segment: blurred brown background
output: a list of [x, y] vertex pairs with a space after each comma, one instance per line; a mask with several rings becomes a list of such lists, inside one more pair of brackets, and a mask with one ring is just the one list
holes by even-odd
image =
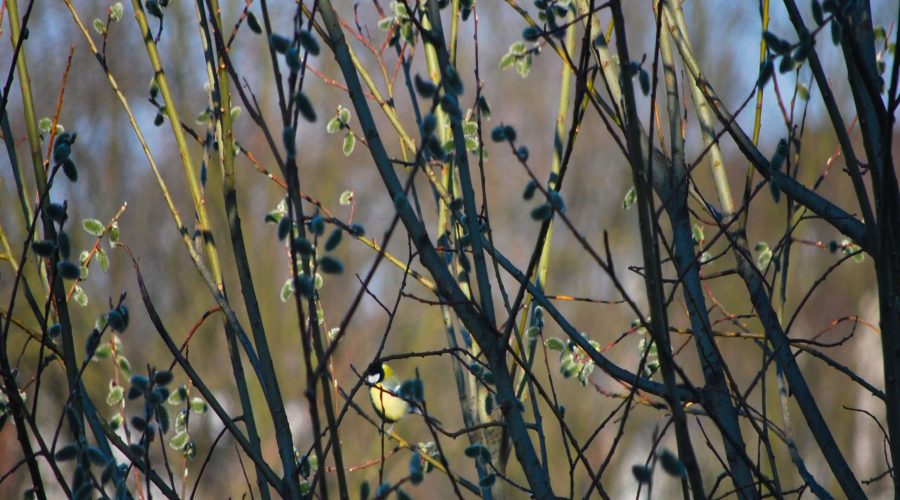
[[[178, 342], [214, 303], [184, 249], [136, 139], [101, 70], [61, 2], [37, 2], [26, 45], [39, 117], [53, 117], [70, 44], [76, 46], [60, 124], [79, 135], [73, 155], [81, 171], [78, 184], [60, 183], [52, 195], [55, 201], [69, 200], [70, 232], [76, 253], [94, 242], [79, 226], [84, 217], [107, 221], [125, 201], [129, 204], [119, 223], [123, 240], [135, 250], [154, 302]], [[534, 203], [520, 199], [528, 177], [506, 149], [489, 144], [489, 129], [501, 122], [513, 125], [531, 152], [530, 163], [542, 179], [549, 170], [561, 61], [549, 50], [537, 55], [530, 77], [523, 79], [512, 70], [501, 72], [496, 65], [511, 43], [520, 39], [524, 23], [505, 2], [491, 0], [478, 2], [480, 70], [494, 118], [484, 126], [490, 155], [485, 167], [491, 219], [496, 243], [517, 265], [526, 266], [538, 225], [527, 215]], [[263, 218], [284, 194], [241, 156], [237, 161], [239, 202], [256, 285], [298, 451], [311, 445], [298, 326], [293, 303], [279, 300], [280, 288], [290, 274], [285, 250]], [[631, 183], [628, 167], [596, 114], [589, 112], [581, 131], [563, 192], [569, 215], [595, 248], [602, 246], [602, 231], [608, 231], [619, 276], [643, 307], [643, 281], [626, 267], [641, 265], [636, 209], [622, 210], [622, 200]], [[346, 220], [350, 210], [337, 204], [343, 190], [355, 191], [355, 222], [364, 225], [369, 236], [380, 241], [394, 212], [363, 144], [349, 157], [342, 156], [340, 138], [324, 131], [338, 104], [350, 106], [345, 92], [308, 73], [304, 89], [316, 106], [318, 122], [300, 125], [297, 147], [302, 189]], [[735, 110], [753, 90], [758, 70], [760, 23], [756, 2], [690, 1], [683, 5], [701, 66], [730, 109]], [[111, 26], [108, 65], [131, 104], [185, 221], [193, 220], [190, 198], [169, 126], [153, 127], [156, 110], [148, 101], [151, 69], [128, 3], [122, 21]], [[821, 362], [802, 355], [798, 358], [840, 445], [861, 481], [885, 469], [880, 429], [867, 417], [841, 407], [865, 408], [884, 418], [877, 401]], [[125, 353], [137, 371], [148, 363], [164, 367], [170, 361], [140, 303], [134, 274], [124, 252], [112, 249], [109, 273], [94, 268], [84, 287], [91, 299], [87, 307], [71, 306], [80, 346], [110, 297], [128, 291], [133, 325], [122, 337]], [[184, 121], [203, 131], [193, 118], [206, 109], [206, 77], [193, 3], [174, 2], [167, 8], [160, 50]], [[828, 277], [803, 310], [790, 335], [809, 339], [840, 317], [854, 315], [877, 325], [873, 271], [868, 260], [862, 264], [847, 263]], [[611, 300], [619, 298], [603, 274], [566, 229], [556, 228], [547, 292]], [[597, 369], [588, 387], [559, 376], [556, 355], [550, 355], [550, 366], [568, 423], [583, 440], [620, 400], [604, 397], [596, 388], [622, 394], [623, 388]], [[373, 300], [365, 296], [333, 361], [338, 383], [350, 388], [373, 354], [389, 318]], [[637, 490], [629, 467], [646, 459], [654, 432], [666, 419], [661, 412], [638, 405], [625, 429], [625, 442], [602, 482], [614, 497], [629, 497]], [[339, 276], [326, 276], [322, 300], [327, 328], [337, 327], [376, 254], [370, 249], [347, 237], [336, 252], [348, 271]], [[220, 320], [211, 317], [192, 339], [190, 358], [232, 413], [239, 413]], [[446, 348], [438, 310], [413, 300], [403, 300], [388, 339], [386, 353]], [[265, 39], [242, 28], [231, 57], [261, 104], [277, 138], [276, 101]], [[448, 357], [393, 362], [403, 378], [420, 369], [430, 410], [451, 430], [462, 426]], [[816, 89], [811, 91], [798, 177], [809, 185], [819, 176], [837, 144]], [[635, 315], [623, 306], [566, 302], [558, 304], [573, 323], [604, 347], [628, 330]], [[226, 438], [218, 447], [200, 489], [203, 498], [239, 497], [247, 491], [231, 439]], [[785, 313], [788, 317], [817, 277], [839, 257], [810, 245], [794, 246]], [[881, 357], [877, 332], [860, 325], [851, 341], [828, 353], [880, 388]], [[227, 238], [218, 165], [211, 163], [205, 194], [232, 298], [239, 294]], [[25, 233], [7, 154], [0, 154], [0, 219], [17, 260]], [[378, 457], [380, 441], [375, 430], [351, 411], [341, 428], [347, 465], [356, 466]], [[764, 190], [753, 203], [748, 239], [775, 244], [784, 232], [786, 202], [776, 205]], [[722, 340], [719, 344], [739, 383], [747, 384], [760, 367], [762, 352], [751, 340]], [[647, 2], [629, 2], [627, 14], [631, 53], [652, 58], [654, 21]], [[795, 407], [791, 415], [798, 447], [813, 475], [828, 489], [834, 488], [822, 458]], [[833, 77], [832, 84], [848, 123], [854, 116], [839, 55], [825, 36], [817, 46]], [[235, 126], [238, 141], [271, 171], [278, 173], [263, 137], [245, 111]], [[708, 283], [716, 299], [732, 314], [751, 313], [742, 283], [728, 276]], [[766, 90], [761, 150], [770, 154], [786, 130], [770, 86]], [[42, 426], [55, 425], [65, 393], [60, 370], [51, 369], [42, 396]], [[857, 208], [839, 157], [819, 191], [853, 213]], [[222, 423], [211, 414], [192, 420], [192, 437], [199, 442], [199, 455], [190, 466], [190, 484]], [[459, 69], [465, 80], [464, 109], [474, 100], [472, 20], [461, 30]], [[547, 423], [555, 492], [568, 492], [568, 473], [557, 426]], [[112, 368], [104, 361], [88, 369], [86, 382], [104, 416], [114, 413], [103, 402]], [[370, 290], [385, 303], [393, 303], [401, 277], [399, 269], [383, 263]], [[8, 111], [20, 161], [28, 161], [18, 82], [14, 83]], [[727, 138], [722, 143], [734, 193], [739, 196], [747, 165]], [[632, 370], [639, 364], [638, 336], [632, 334], [606, 354]], [[0, 474], [22, 457], [11, 424], [0, 435]], [[474, 479], [472, 463], [461, 454], [468, 441], [441, 439], [455, 471]], [[447, 477], [432, 472], [422, 486], [405, 488], [414, 496], [451, 496]], [[253, 385], [266, 455], [276, 464], [277, 452], [258, 386]], [[370, 2], [359, 2], [359, 24], [378, 45], [384, 40]], [[804, 222], [794, 236], [812, 241], [842, 239], [822, 223]], [[394, 428], [409, 441], [432, 440], [420, 418], [408, 418]], [[416, 131], [405, 86], [398, 78], [393, 95], [407, 130]], [[340, 83], [344, 80], [325, 46], [309, 66]], [[609, 426], [586, 452], [594, 464], [602, 462], [618, 424]], [[22, 468], [0, 485], [0, 497], [15, 498], [29, 483]], [[293, 6], [287, 2], [273, 2], [275, 30], [289, 31]], [[784, 446], [779, 444], [779, 472], [786, 487], [799, 483]], [[86, 22], [105, 15], [106, 2], [78, 1], [75, 7]], [[692, 110], [687, 115], [688, 160], [694, 161], [701, 148]], [[887, 28], [895, 20], [896, 4], [873, 1], [876, 20]], [[387, 460], [385, 478], [398, 478], [406, 473], [407, 454], [402, 452]], [[795, 40], [783, 12], [773, 4], [771, 32]], [[13, 272], [5, 262], [0, 269], [0, 305], [8, 304]], [[436, 222], [433, 197], [422, 177], [417, 184], [425, 215]], [[701, 379], [692, 345], [678, 356], [696, 383]], [[349, 473], [354, 492], [363, 479], [376, 486], [377, 466]], [[369, 66], [382, 91], [387, 88], [372, 56], [356, 41], [354, 47]], [[673, 326], [688, 326], [679, 291], [669, 313]], [[675, 482], [659, 473], [654, 491], [661, 498], [678, 490]], [[0, 62], [4, 76], [13, 54], [4, 22]], [[768, 371], [769, 407], [780, 425], [774, 373]], [[401, 229], [388, 249], [403, 260], [409, 254]], [[706, 194], [712, 185], [705, 161], [695, 172], [695, 180]], [[236, 20], [243, 3], [223, 2], [226, 26]], [[797, 80], [790, 74], [777, 76], [782, 95], [791, 96]], [[23, 375], [31, 376], [37, 349], [30, 349], [21, 361]], [[865, 487], [873, 497], [888, 494], [888, 479]], [[425, 74], [422, 46], [416, 48], [412, 73]], [[709, 266], [708, 273], [729, 269], [734, 260], [728, 255]], [[848, 321], [821, 338], [838, 340], [852, 329]], [[346, 20], [353, 23], [352, 2], [335, 2]], [[398, 141], [384, 126], [386, 145], [399, 157]], [[574, 494], [586, 492], [587, 476], [578, 470]], [[434, 298], [412, 281], [407, 291], [421, 298]], [[738, 117], [745, 130], [752, 129], [752, 108]], [[700, 453], [709, 470], [720, 470], [712, 453]], [[705, 447], [698, 426], [691, 425], [696, 449]], [[390, 48], [383, 53], [390, 71], [398, 59]], [[21, 331], [13, 329], [12, 352], [21, 344]], [[564, 335], [549, 321], [545, 335]], [[21, 299], [14, 314], [30, 317]], [[748, 453], [755, 457], [756, 441], [748, 437]], [[370, 411], [364, 391], [355, 400]], [[758, 322], [750, 320], [747, 328], [759, 334]], [[186, 383], [183, 373], [176, 371], [176, 384]], [[809, 73], [803, 69], [799, 78], [808, 85]], [[202, 149], [191, 144], [198, 164]], [[514, 464], [511, 477], [523, 479]], [[354, 111], [351, 125], [360, 135]], [[725, 322], [718, 329], [735, 330]]]

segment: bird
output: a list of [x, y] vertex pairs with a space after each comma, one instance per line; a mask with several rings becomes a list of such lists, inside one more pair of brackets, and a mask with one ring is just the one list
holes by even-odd
[[385, 363], [379, 364], [375, 363], [367, 372], [366, 380], [371, 386], [369, 391], [370, 399], [374, 409], [384, 421], [394, 424], [412, 411], [409, 402], [397, 395], [401, 384], [391, 367]]

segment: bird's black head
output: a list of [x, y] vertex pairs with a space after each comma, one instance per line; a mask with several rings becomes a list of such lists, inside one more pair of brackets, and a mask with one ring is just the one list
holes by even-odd
[[385, 374], [383, 366], [381, 362], [376, 361], [371, 364], [370, 365], [366, 372], [366, 380], [371, 384], [376, 384], [383, 381], [385, 377]]

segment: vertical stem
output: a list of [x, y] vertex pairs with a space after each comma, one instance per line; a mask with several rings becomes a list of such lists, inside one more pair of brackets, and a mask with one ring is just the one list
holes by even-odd
[[665, 207], [672, 227], [675, 248], [674, 261], [677, 273], [682, 283], [682, 291], [686, 302], [706, 385], [708, 409], [719, 424], [734, 486], [739, 498], [752, 498], [754, 494], [754, 481], [746, 457], [745, 447], [736, 410], [732, 403], [724, 368], [724, 361], [714, 342], [711, 326], [700, 279], [700, 268], [694, 248], [688, 203], [688, 184], [684, 161], [684, 138], [682, 134], [681, 107], [678, 93], [677, 76], [670, 40], [668, 18], [661, 13], [661, 3], [657, 3], [658, 21], [662, 23], [660, 33], [660, 52], [663, 64], [664, 78], [667, 95], [667, 112], [669, 119], [670, 140], [672, 155], [670, 168], [671, 200]]
[[[210, 0], [208, 14], [212, 23], [207, 22], [204, 7], [199, 1], [197, 8], [201, 23], [201, 36], [204, 49], [208, 53], [207, 70], [210, 88], [215, 90], [220, 99], [212, 101], [213, 114], [216, 118], [216, 140], [218, 144], [219, 159], [223, 175], [223, 192], [228, 226], [243, 298], [260, 363], [260, 383], [273, 422], [285, 479], [290, 492], [295, 492], [289, 486], [296, 475], [296, 465], [293, 449], [293, 442], [264, 327], [262, 317], [256, 295], [246, 249], [237, 201], [236, 181], [234, 171], [234, 143], [229, 78], [227, 64], [222, 55], [223, 51], [220, 27], [222, 23], [218, 0]], [[271, 498], [264, 478], [258, 469], [257, 479], [262, 499]], [[211, 49], [213, 43], [209, 33], [216, 33], [215, 45], [218, 62], [212, 60]]]
[[[464, 425], [469, 428], [483, 423], [488, 416], [484, 414], [484, 391], [480, 388], [478, 379], [462, 365], [461, 361], [454, 359], [452, 363]], [[438, 234], [443, 235], [448, 246], [455, 242], [456, 224], [452, 218], [452, 214], [447, 203], [439, 197], [438, 204]], [[436, 49], [433, 44], [425, 43], [426, 67], [430, 78], [437, 86], [442, 81], [442, 75]], [[441, 304], [441, 316], [450, 347], [458, 347], [451, 309], [448, 305]], [[438, 138], [442, 145], [451, 138], [447, 114], [438, 106], [435, 110]], [[447, 193], [456, 193], [453, 172], [453, 164], [449, 162], [442, 162], [440, 184]], [[467, 433], [470, 443], [486, 443], [490, 441], [484, 434], [492, 432], [491, 428]], [[475, 460], [475, 466], [479, 479], [483, 479], [488, 473], [481, 461]], [[455, 0], [453, 4], [454, 29], [458, 30], [459, 1]], [[488, 500], [494, 497], [492, 488], [482, 488], [482, 496]], [[422, 16], [422, 27], [430, 30], [432, 26], [428, 16]], [[471, 291], [465, 281], [459, 283], [465, 295], [471, 297]], [[451, 270], [455, 264], [459, 268], [458, 259], [454, 258], [447, 266]], [[473, 354], [477, 356], [481, 347], [473, 345]], [[501, 487], [500, 483], [495, 483], [495, 487]]]
[[[31, 86], [31, 80], [28, 69], [26, 51], [23, 44], [16, 63], [23, 103], [23, 108], [35, 182], [35, 187], [40, 196], [35, 210], [39, 211], [45, 239], [56, 241], [57, 233], [53, 220], [42, 210], [42, 205], [49, 203], [49, 188], [47, 174], [43, 160]], [[72, 328], [62, 279], [53, 279], [57, 272], [58, 253], [54, 252], [53, 257], [43, 260], [45, 267], [41, 268], [41, 277], [49, 291], [56, 315], [62, 328], [61, 335], [63, 355], [68, 389], [72, 395], [71, 400], [72, 406], [78, 416], [80, 428], [75, 437], [83, 435], [81, 394], [78, 376], [79, 367], [76, 358]], [[11, 33], [14, 43], [18, 43], [21, 31], [16, 0], [8, 0], [9, 18]], [[32, 223], [29, 230], [36, 231], [36, 224]], [[34, 222], [35, 213], [30, 211]], [[7, 311], [12, 316], [13, 310]]]
[[[144, 41], [148, 56], [154, 72], [154, 77], [164, 101], [165, 109], [177, 146], [183, 169], [192, 199], [197, 221], [197, 229], [202, 240], [206, 256], [209, 262], [209, 269], [214, 285], [222, 296], [222, 300], [227, 301], [221, 268], [198, 177], [181, 125], [181, 120], [166, 77], [154, 38], [140, 0], [132, 0], [135, 18]], [[230, 361], [242, 408], [250, 444], [256, 453], [261, 455], [261, 446], [250, 397], [242, 364], [238, 342], [236, 325], [228, 319], [223, 319]], [[260, 471], [257, 465], [258, 476]]]
[[[679, 455], [685, 466], [694, 496], [698, 500], [705, 497], [701, 475], [691, 443], [685, 413], [676, 390], [676, 383], [671, 348], [668, 336], [668, 324], [662, 282], [653, 205], [650, 162], [644, 163], [640, 127], [638, 119], [632, 78], [630, 76], [622, 80], [624, 122], [627, 140], [628, 154], [638, 199], [639, 219], [644, 264], [646, 272], [645, 283], [649, 303], [651, 307], [650, 330], [658, 348], [661, 372], [667, 389], [666, 399], [673, 413]], [[612, 1], [611, 8], [616, 34], [616, 43], [621, 64], [628, 64], [630, 60], [627, 45], [624, 19], [620, 1]]]
[[[319, 4], [330, 39], [330, 43], [348, 88], [350, 96], [368, 143], [372, 157], [388, 193], [394, 201], [397, 212], [418, 252], [419, 259], [433, 277], [440, 293], [448, 302], [479, 344], [483, 347], [488, 366], [494, 374], [498, 406], [506, 418], [506, 429], [515, 448], [518, 461], [524, 472], [535, 498], [544, 499], [553, 497], [549, 478], [544, 472], [529, 436], [523, 413], [517, 402], [505, 358], [506, 348], [497, 344], [498, 333], [485, 312], [476, 308], [465, 296], [433, 245], [425, 228], [404, 196], [404, 189], [396, 174], [382, 142], [346, 46], [346, 41], [330, 0], [320, 0]], [[431, 3], [432, 12], [437, 7]], [[481, 233], [475, 232], [473, 239]], [[461, 139], [461, 134], [453, 134]], [[432, 15], [432, 22], [437, 21]]]
[[[705, 97], [696, 80], [691, 73], [687, 71], [687, 77], [699, 124], [704, 145], [708, 149], [710, 168], [713, 176], [722, 214], [723, 220], [728, 221], [734, 212], [733, 200], [728, 179], [720, 149], [717, 142], [714, 118]], [[674, 16], [669, 19], [671, 26], [676, 27], [683, 33], [687, 33], [683, 12], [680, 2], [664, 2], [668, 12], [674, 12]], [[690, 50], [690, 42], [685, 36], [684, 44]]]
[[[486, 262], [481, 234], [480, 217], [475, 205], [475, 197], [461, 120], [455, 116], [450, 116], [450, 122], [456, 154], [454, 159], [457, 167], [461, 185], [464, 211], [466, 218], [467, 231], [470, 237], [478, 287], [478, 298], [486, 318], [492, 326], [496, 323], [495, 319], [490, 280]], [[430, 37], [436, 49], [439, 63], [442, 74], [446, 72], [450, 64], [450, 58], [446, 47], [440, 14], [437, 4], [434, 0], [428, 0], [427, 5], [428, 13], [432, 26]]]

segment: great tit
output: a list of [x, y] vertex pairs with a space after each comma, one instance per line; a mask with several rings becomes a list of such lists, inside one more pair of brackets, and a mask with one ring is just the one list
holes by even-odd
[[409, 402], [395, 395], [400, 389], [400, 383], [391, 367], [385, 363], [373, 365], [367, 372], [366, 379], [372, 386], [369, 391], [371, 403], [376, 412], [387, 422], [394, 423], [398, 421], [411, 411]]

